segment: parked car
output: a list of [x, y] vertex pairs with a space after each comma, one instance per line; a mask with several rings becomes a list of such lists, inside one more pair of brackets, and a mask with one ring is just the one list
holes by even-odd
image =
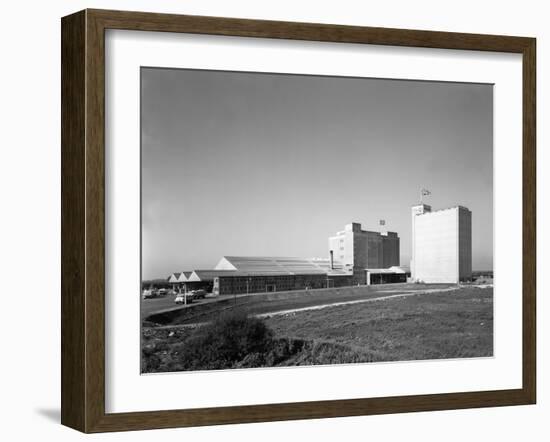
[[[178, 304], [183, 304], [186, 302], [185, 299], [185, 293], [179, 293], [174, 300], [175, 303]], [[191, 293], [188, 293], [187, 296], [187, 303], [191, 303], [193, 299], [193, 297]]]
[[142, 291], [142, 298], [145, 299], [157, 298], [157, 294], [156, 290], [152, 289], [147, 289]]
[[168, 289], [164, 288], [160, 288], [157, 292], [158, 296], [164, 296], [168, 294]]
[[194, 290], [191, 292], [193, 295], [193, 299], [204, 299], [207, 293], [205, 290], [201, 289], [196, 289], [198, 290]]

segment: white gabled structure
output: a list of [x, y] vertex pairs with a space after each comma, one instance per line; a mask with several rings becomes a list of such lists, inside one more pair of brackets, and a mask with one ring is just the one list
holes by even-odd
[[191, 271], [183, 271], [185, 272], [181, 272], [179, 277], [178, 280], [179, 283], [183, 283], [188, 282], [188, 278], [190, 277], [193, 272]]
[[181, 275], [181, 273], [177, 272], [172, 274], [168, 277], [168, 282], [174, 284], [180, 282], [179, 279]]
[[207, 270], [197, 270], [193, 271], [191, 275], [188, 277], [186, 282], [209, 282], [220, 276], [223, 276], [235, 274], [236, 272], [232, 270], [215, 270], [209, 269]]

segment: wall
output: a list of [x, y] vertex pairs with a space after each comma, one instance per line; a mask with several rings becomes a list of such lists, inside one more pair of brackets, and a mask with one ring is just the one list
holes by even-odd
[[362, 230], [360, 223], [352, 223], [346, 225], [344, 230], [339, 232], [336, 236], [328, 237], [329, 254], [333, 250], [335, 261], [339, 261], [343, 264], [345, 268], [352, 268], [356, 271], [361, 271], [367, 268], [389, 268], [390, 266], [399, 265], [400, 241], [397, 232], [379, 232]]
[[335, 263], [337, 262], [344, 266], [344, 265], [353, 266], [353, 253], [349, 253], [350, 249], [349, 244], [353, 244], [351, 236], [343, 233], [335, 236], [329, 237], [328, 242], [329, 257], [331, 249], [333, 252], [333, 259]]
[[388, 268], [392, 266], [400, 266], [400, 239], [397, 233], [393, 232], [382, 232], [382, 240], [383, 254], [382, 263], [381, 268]]
[[[428, 283], [440, 283], [457, 282], [470, 278], [472, 271], [472, 251], [471, 212], [462, 206], [448, 209], [429, 211], [420, 215], [413, 215], [413, 233], [414, 279]], [[411, 213], [415, 213], [416, 208], [414, 206]]]
[[[550, 224], [550, 200], [547, 193], [550, 182], [550, 130], [545, 122], [550, 121], [550, 30], [546, 2], [529, 0], [521, 2], [463, 0], [459, 2], [422, 1], [358, 2], [343, 0], [336, 2], [282, 0], [269, 2], [206, 0], [173, 1], [71, 0], [53, 0], [46, 2], [20, 0], [3, 4], [1, 82], [2, 135], [0, 147], [0, 182], [2, 205], [0, 220], [0, 271], [2, 275], [2, 360], [0, 378], [2, 426], [0, 436], [3, 440], [110, 441], [179, 441], [183, 440], [264, 441], [298, 440], [331, 441], [361, 437], [368, 440], [444, 441], [487, 440], [512, 441], [524, 440], [547, 441], [550, 392], [548, 377], [550, 357], [550, 324], [548, 320], [550, 281], [542, 276], [550, 264], [550, 230], [542, 227]], [[526, 407], [510, 407], [396, 415], [331, 419], [85, 436], [59, 425], [60, 357], [59, 343], [60, 297], [60, 152], [59, 147], [60, 101], [60, 17], [85, 7], [120, 9], [378, 26], [534, 36], [538, 37], [538, 89], [539, 273], [539, 363], [539, 405]], [[25, 315], [17, 314], [24, 307]]]
[[[264, 276], [256, 275], [252, 277], [240, 276], [220, 276], [218, 279], [218, 292], [214, 293], [225, 295], [230, 294], [261, 293], [271, 291], [283, 291], [300, 290], [308, 288], [315, 289], [327, 288], [328, 282], [328, 278], [326, 274], [315, 275], [282, 275]], [[214, 282], [214, 288], [216, 288], [216, 282]]]
[[459, 278], [458, 247], [458, 209], [448, 209], [419, 215], [414, 218], [415, 228], [414, 240], [415, 244], [414, 256], [415, 262], [415, 270], [414, 279], [428, 283], [458, 282]]
[[458, 258], [459, 262], [459, 276], [461, 280], [469, 280], [472, 276], [472, 212], [462, 207], [458, 209], [459, 254]]
[[415, 229], [416, 223], [416, 215], [431, 211], [431, 206], [424, 204], [421, 204], [411, 207], [411, 260], [410, 262], [411, 276], [413, 280], [417, 277], [415, 276], [416, 270], [416, 259], [415, 254], [416, 248], [415, 241], [416, 233]]
[[378, 268], [382, 267], [382, 240], [380, 234], [377, 232], [366, 231], [356, 235], [357, 238], [362, 237], [364, 242], [358, 241], [358, 246], [357, 251], [359, 256], [363, 256], [367, 260], [362, 260], [354, 264], [361, 269], [368, 268]]

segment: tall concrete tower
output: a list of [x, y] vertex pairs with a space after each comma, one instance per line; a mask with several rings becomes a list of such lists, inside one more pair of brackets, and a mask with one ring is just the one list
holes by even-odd
[[415, 221], [417, 215], [421, 215], [425, 213], [431, 212], [431, 206], [424, 204], [420, 204], [418, 205], [412, 206], [411, 210], [412, 228], [412, 236], [411, 234], [412, 242], [412, 253], [410, 265], [411, 274], [411, 278], [415, 281], [415, 253], [416, 249], [415, 244]]
[[411, 276], [413, 280], [431, 283], [455, 283], [471, 279], [472, 275], [472, 246], [471, 223], [471, 211], [463, 206], [458, 206], [441, 210], [431, 211], [430, 207], [422, 204], [411, 208], [412, 221], [412, 247]]

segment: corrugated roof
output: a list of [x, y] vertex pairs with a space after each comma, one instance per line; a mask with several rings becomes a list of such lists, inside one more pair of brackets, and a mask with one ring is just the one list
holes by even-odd
[[326, 274], [330, 268], [330, 264], [329, 260], [323, 260], [302, 258], [290, 257], [254, 257], [232, 256], [225, 256], [218, 264], [215, 269], [223, 270], [235, 270], [241, 273], [261, 275], [293, 275]]
[[337, 270], [343, 269], [343, 265], [340, 261], [334, 260], [333, 261], [332, 265], [332, 269], [331, 268], [331, 263], [330, 259], [326, 258], [312, 258], [311, 261], [315, 264], [319, 266], [319, 267], [328, 271]]
[[235, 274], [235, 271], [229, 270], [216, 270], [208, 269], [206, 270], [197, 270], [193, 271], [191, 275], [187, 279], [187, 281], [191, 282], [208, 281], [212, 281], [214, 278], [219, 276]]

